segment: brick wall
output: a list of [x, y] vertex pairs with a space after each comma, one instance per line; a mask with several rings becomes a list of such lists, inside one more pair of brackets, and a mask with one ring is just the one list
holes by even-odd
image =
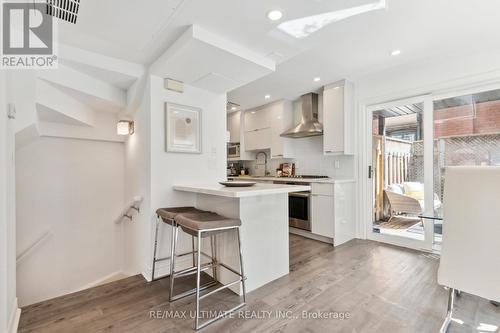
[[453, 136], [459, 136], [475, 134], [496, 133], [500, 133], [500, 101], [493, 101], [476, 104], [476, 116], [472, 117], [474, 113], [471, 105], [447, 108], [434, 111], [434, 138]]

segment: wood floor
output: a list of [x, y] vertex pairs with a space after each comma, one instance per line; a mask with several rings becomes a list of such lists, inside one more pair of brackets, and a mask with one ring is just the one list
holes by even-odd
[[[431, 255], [369, 241], [355, 240], [334, 249], [329, 245], [290, 234], [290, 274], [248, 294], [248, 305], [231, 318], [222, 319], [201, 331], [206, 332], [372, 332], [394, 333], [401, 332], [431, 333], [438, 332], [446, 311], [446, 291], [436, 283], [438, 260]], [[140, 275], [23, 308], [21, 318], [19, 332], [86, 332], [191, 332], [194, 320], [189, 316], [195, 305], [192, 296], [172, 303], [168, 302], [168, 278], [148, 284]], [[455, 317], [464, 323], [452, 323], [449, 332], [481, 332], [477, 327], [489, 327], [482, 332], [498, 332], [500, 324], [500, 309], [492, 305], [488, 301], [463, 293], [457, 301]], [[205, 303], [217, 309], [237, 303], [236, 295], [227, 292], [209, 298]], [[319, 310], [329, 315], [331, 319], [311, 318], [302, 318], [303, 313], [313, 318]], [[174, 311], [180, 317], [184, 315], [188, 318], [167, 318]], [[178, 287], [186, 287], [191, 281], [186, 280]], [[276, 310], [284, 317], [276, 318]]]

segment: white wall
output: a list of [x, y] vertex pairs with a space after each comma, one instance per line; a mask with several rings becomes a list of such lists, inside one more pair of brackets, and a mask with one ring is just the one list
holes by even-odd
[[150, 147], [151, 135], [151, 126], [150, 107], [151, 103], [150, 88], [150, 83], [147, 79], [137, 110], [134, 110], [135, 133], [128, 137], [125, 146], [126, 194], [125, 193], [126, 202], [132, 201], [135, 196], [142, 196], [143, 200], [140, 212], [135, 214], [133, 222], [124, 221], [124, 251], [125, 255], [124, 270], [128, 275], [139, 274], [143, 272], [148, 248], [146, 245], [149, 240], [149, 227], [151, 213], [150, 194], [151, 180], [151, 172], [150, 168], [151, 164], [151, 151]]
[[120, 143], [42, 137], [18, 150], [16, 154], [17, 190], [17, 253], [21, 254], [46, 232], [50, 232], [51, 236], [23, 260], [18, 265], [17, 277], [19, 302], [22, 306], [68, 293], [98, 281], [121, 270], [123, 262], [122, 233], [122, 226], [114, 223], [124, 206], [125, 177], [124, 164], [124, 145]]
[[14, 140], [13, 136], [14, 126], [14, 120], [7, 119], [7, 78], [4, 71], [0, 71], [0, 332], [10, 332], [16, 328], [19, 313], [17, 307], [16, 288], [15, 249], [16, 245], [15, 232], [15, 193], [14, 180], [15, 176], [14, 163]]
[[[173, 184], [213, 182], [225, 179], [226, 159], [225, 135], [226, 131], [226, 94], [214, 94], [194, 87], [186, 86], [183, 94], [163, 89], [163, 78], [151, 76], [143, 101], [136, 115], [136, 133], [130, 137], [127, 143], [127, 196], [132, 196], [144, 191], [143, 195], [145, 199], [142, 210], [135, 223], [127, 223], [125, 233], [130, 252], [143, 257], [135, 257], [127, 266], [132, 270], [141, 271], [148, 280], [151, 276], [154, 229], [156, 216], [154, 213], [157, 208], [184, 205], [195, 205], [194, 196], [172, 190]], [[192, 154], [166, 153], [165, 148], [165, 102], [170, 102], [202, 108], [202, 154]], [[170, 246], [170, 229], [161, 227], [160, 232], [159, 256], [167, 256]], [[167, 269], [168, 262], [163, 262], [157, 266], [161, 273]], [[181, 247], [187, 246], [187, 240], [181, 240]]]
[[[216, 94], [186, 85], [183, 94], [163, 89], [163, 79], [152, 75], [151, 80], [151, 200], [152, 210], [162, 207], [185, 205], [194, 205], [192, 194], [176, 192], [171, 187], [176, 184], [195, 183], [211, 183], [225, 179], [226, 161], [226, 94]], [[202, 154], [189, 154], [165, 153], [165, 102], [169, 102], [201, 108], [202, 112]], [[163, 228], [161, 236], [163, 246], [160, 249], [160, 255], [166, 255], [170, 246], [168, 228]], [[150, 221], [153, 226], [154, 215]], [[146, 269], [150, 270], [151, 262]]]
[[374, 73], [355, 79], [357, 99], [361, 104], [372, 103], [379, 103], [385, 101], [456, 88], [461, 86], [480, 85], [493, 79], [500, 80], [500, 51], [486, 53], [458, 54], [456, 56], [411, 63], [380, 72]]

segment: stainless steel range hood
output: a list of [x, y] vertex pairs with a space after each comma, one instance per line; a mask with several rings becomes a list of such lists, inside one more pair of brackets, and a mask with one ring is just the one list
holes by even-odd
[[301, 96], [302, 105], [301, 109], [302, 113], [302, 119], [299, 125], [284, 132], [280, 136], [284, 137], [293, 138], [302, 138], [315, 136], [319, 136], [323, 135], [323, 126], [318, 120], [318, 94], [314, 93], [309, 93]]

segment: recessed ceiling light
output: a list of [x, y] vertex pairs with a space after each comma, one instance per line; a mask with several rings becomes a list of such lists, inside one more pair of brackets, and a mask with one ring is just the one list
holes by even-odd
[[316, 77], [312, 80], [315, 82], [318, 82], [322, 79], [320, 77]]
[[270, 99], [271, 96], [269, 95], [265, 95], [264, 98], [266, 99]]
[[267, 16], [269, 20], [276, 21], [282, 18], [282, 12], [278, 10], [273, 10], [269, 12], [268, 12]]
[[231, 110], [234, 111], [237, 109], [234, 105], [232, 108], [231, 106]]
[[396, 56], [401, 54], [401, 50], [397, 49], [398, 50], [393, 50], [391, 53], [392, 56]]

